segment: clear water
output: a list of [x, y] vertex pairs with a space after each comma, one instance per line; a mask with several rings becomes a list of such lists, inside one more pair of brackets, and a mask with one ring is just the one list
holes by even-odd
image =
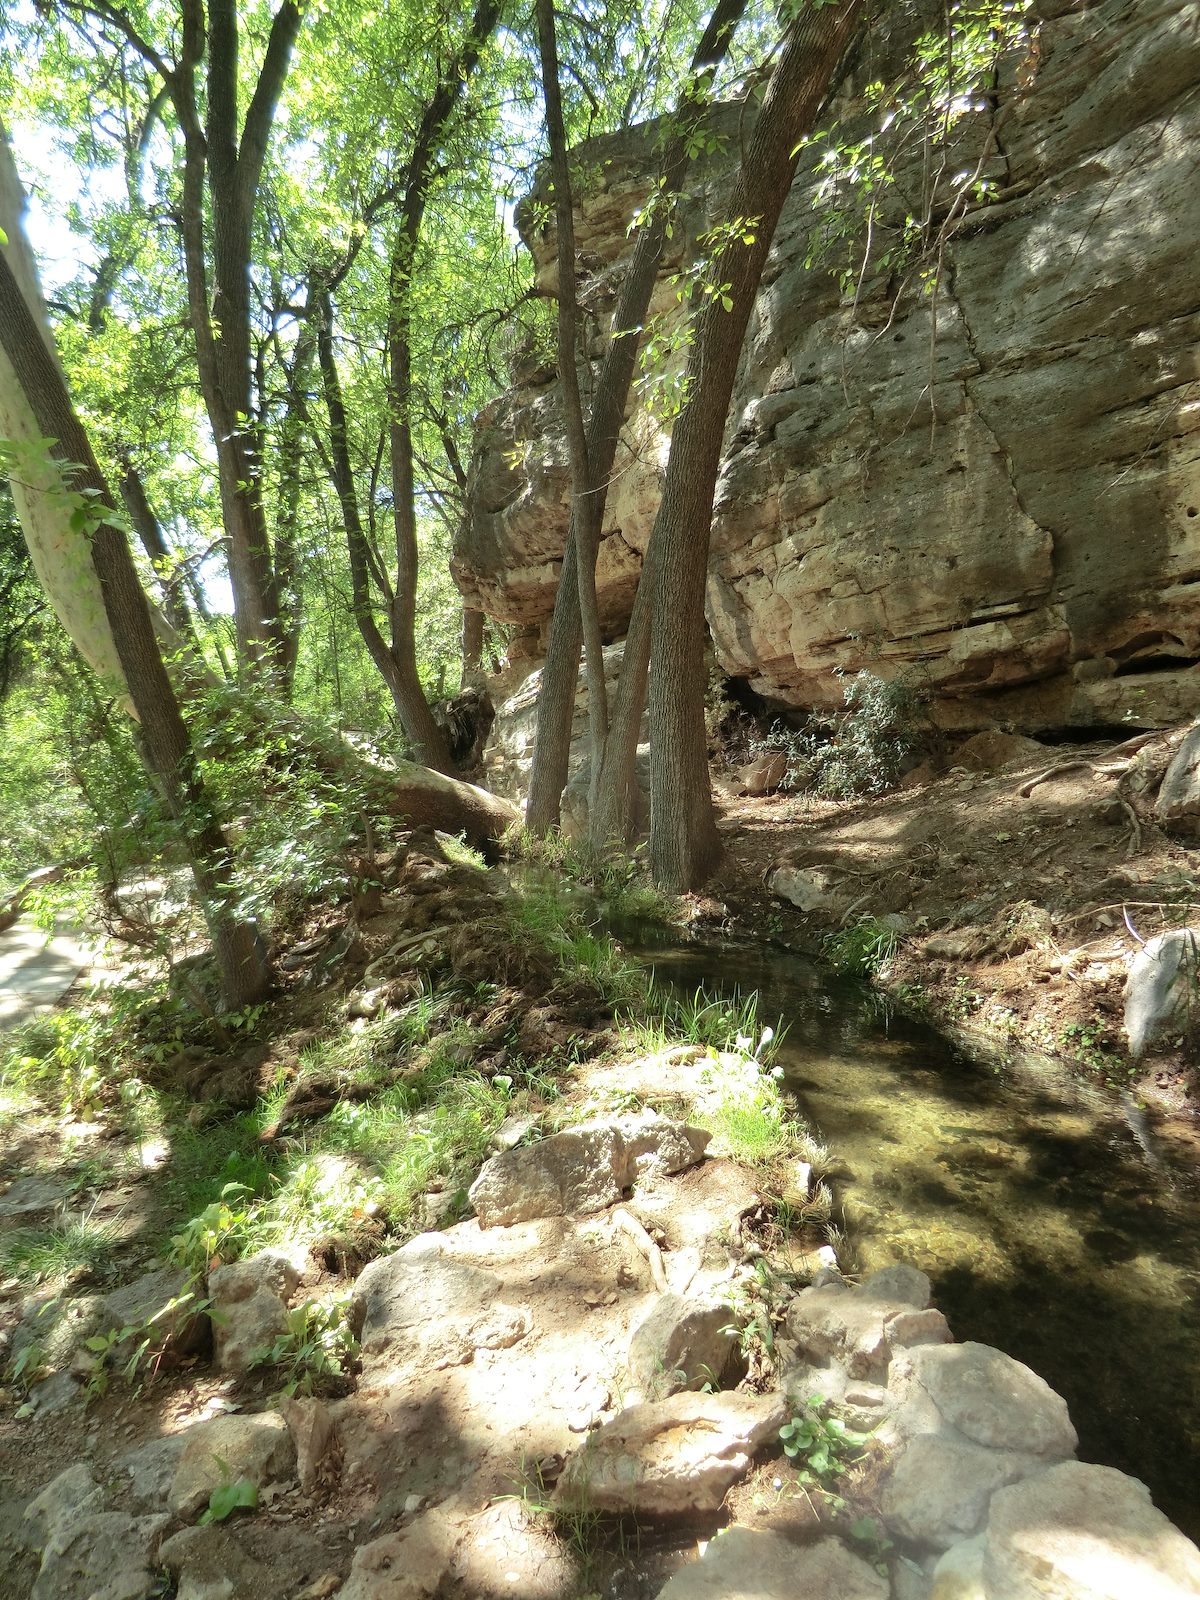
[[1200, 1144], [1192, 1127], [1160, 1120], [1050, 1064], [994, 1068], [967, 1059], [930, 1028], [881, 1015], [879, 1000], [858, 986], [830, 980], [797, 958], [769, 950], [656, 949], [650, 958], [662, 979], [690, 988], [759, 990], [764, 1021], [782, 1017], [789, 1029], [779, 1060], [808, 1120], [845, 1165], [835, 1185], [863, 1269], [902, 1259], [926, 1271], [957, 1338], [993, 1344], [1031, 1366], [1065, 1397], [1080, 1436], [1080, 1458], [1115, 1466], [1147, 1482], [1159, 1507], [1193, 1538], [1200, 1538]]

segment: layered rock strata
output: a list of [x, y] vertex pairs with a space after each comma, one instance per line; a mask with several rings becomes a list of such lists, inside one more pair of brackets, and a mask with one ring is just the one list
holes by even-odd
[[[825, 266], [807, 266], [818, 205], [820, 149], [807, 156], [779, 229], [750, 332], [729, 422], [713, 530], [707, 613], [720, 666], [773, 699], [802, 707], [840, 704], [839, 672], [910, 673], [931, 692], [939, 721], [952, 728], [1170, 722], [1193, 713], [1200, 697], [1200, 406], [1196, 261], [1200, 230], [1193, 166], [1200, 121], [1200, 37], [1191, 5], [1102, 0], [1091, 5], [1042, 4], [1028, 43], [1006, 63], [990, 105], [966, 122], [956, 161], [981, 163], [995, 198], [968, 211], [943, 259], [934, 295], [900, 294], [894, 279], [868, 265], [851, 304]], [[552, 607], [565, 530], [568, 474], [553, 376], [544, 366], [482, 415], [472, 475], [472, 515], [454, 554], [462, 590], [491, 615], [543, 632]], [[595, 355], [600, 353], [630, 216], [648, 190], [654, 163], [653, 128], [583, 147], [590, 183], [578, 226]], [[609, 505], [598, 576], [608, 635], [621, 632], [656, 506], [670, 437], [641, 394], [632, 407]], [[744, 111], [723, 107], [717, 123], [725, 142], [700, 173], [679, 233], [693, 242], [719, 208]], [[919, 207], [919, 173], [901, 169], [886, 221]], [[541, 280], [554, 281], [552, 242], [529, 235]], [[664, 282], [657, 310], [675, 301]]]

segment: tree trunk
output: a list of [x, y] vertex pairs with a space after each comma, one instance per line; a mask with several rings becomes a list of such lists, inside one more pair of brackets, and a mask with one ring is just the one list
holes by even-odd
[[[255, 927], [238, 917], [234, 907], [231, 854], [200, 779], [184, 722], [157, 645], [149, 611], [121, 525], [121, 514], [95, 460], [85, 432], [74, 411], [59, 368], [41, 332], [4, 253], [0, 251], [0, 345], [42, 439], [52, 439], [60, 477], [59, 494], [74, 503], [74, 530], [87, 542], [120, 665], [140, 727], [147, 762], [184, 839], [218, 963], [226, 1002], [232, 1009], [259, 1001], [271, 987], [271, 974]], [[69, 475], [70, 489], [60, 486]]]
[[651, 869], [657, 884], [677, 892], [696, 888], [712, 869], [720, 850], [709, 780], [704, 722], [704, 602], [713, 501], [727, 413], [746, 330], [775, 227], [795, 174], [799, 142], [814, 124], [839, 63], [858, 27], [864, 0], [840, 0], [836, 5], [802, 11], [792, 25], [772, 78], [727, 209], [728, 220], [755, 219], [752, 243], [732, 237], [714, 261], [689, 363], [685, 401], [674, 428], [663, 496], [650, 540], [643, 580], [650, 580]]
[[395, 669], [392, 693], [403, 725], [421, 760], [437, 770], [452, 774], [456, 769], [443, 733], [434, 720], [419, 681], [415, 646], [416, 590], [419, 567], [412, 418], [412, 291], [414, 270], [429, 193], [438, 174], [437, 156], [458, 103], [499, 20], [504, 0], [478, 0], [470, 29], [425, 108], [406, 169], [399, 218], [391, 256], [389, 284], [388, 361], [390, 421], [389, 441], [396, 547], [396, 581], [389, 609], [391, 629], [390, 652]]
[[[639, 349], [639, 335], [645, 321], [665, 245], [672, 204], [682, 188], [690, 162], [690, 140], [707, 107], [712, 72], [727, 51], [747, 0], [719, 0], [694, 54], [691, 74], [676, 109], [677, 129], [664, 154], [658, 202], [642, 222], [614, 312], [612, 332], [595, 391], [587, 435], [589, 478], [584, 497], [574, 496], [538, 704], [533, 766], [525, 822], [532, 833], [544, 833], [557, 823], [562, 792], [567, 781], [571, 732], [581, 647], [580, 566], [588, 566], [592, 594], [607, 493]], [[598, 768], [602, 765], [593, 754], [592, 805], [603, 805]]]

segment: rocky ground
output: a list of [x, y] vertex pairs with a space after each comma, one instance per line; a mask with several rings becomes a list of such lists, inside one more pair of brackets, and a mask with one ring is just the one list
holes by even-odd
[[[35, 1294], [14, 1278], [0, 1285], [9, 1360], [27, 1348], [45, 1304], [60, 1301], [35, 1382], [12, 1380], [0, 1413], [0, 1594], [19, 1600], [261, 1599], [407, 1600], [408, 1596], [723, 1597], [810, 1594], [817, 1600], [996, 1600], [1051, 1591], [1067, 1597], [1200, 1594], [1200, 1558], [1131, 1478], [1074, 1461], [1075, 1436], [1063, 1402], [1026, 1368], [984, 1345], [955, 1345], [920, 1272], [898, 1266], [859, 1284], [841, 1278], [815, 1235], [782, 1228], [820, 1194], [810, 1161], [765, 1175], [723, 1156], [696, 1121], [722, 1070], [751, 1101], [770, 1083], [745, 1046], [725, 1058], [689, 1045], [641, 1056], [619, 1049], [593, 986], [564, 984], [547, 962], [513, 946], [503, 972], [487, 932], [492, 906], [480, 869], [445, 860], [435, 842], [396, 853], [382, 894], [302, 932], [285, 958], [295, 1030], [274, 1045], [202, 1061], [184, 1051], [170, 1069], [200, 1099], [198, 1122], [289, 1083], [263, 1138], [303, 1143], [338, 1102], [341, 1086], [297, 1069], [327, 981], [339, 973], [345, 1013], [367, 1019], [412, 997], [414, 963], [447, 968], [464, 986], [492, 977], [476, 1021], [480, 1070], [502, 1071], [512, 1049], [552, 1051], [579, 1026], [592, 1041], [554, 1113], [502, 1124], [470, 1193], [470, 1215], [370, 1260], [335, 1241], [207, 1266], [198, 1319], [181, 1269], [139, 1257], [136, 1239], [153, 1233], [155, 1176], [170, 1155], [148, 1142], [122, 1181], [83, 1196], [136, 1222], [100, 1293], [86, 1273]], [[964, 979], [975, 1024], [1003, 997], [1021, 1026], [1116, 1016], [1123, 964], [1104, 914], [1175, 910], [1164, 889], [1187, 856], [1164, 836], [1103, 821], [1110, 781], [1079, 767], [1020, 793], [1046, 766], [1043, 753], [1025, 750], [1011, 771], [952, 770], [902, 794], [852, 807], [731, 796], [724, 815], [730, 857], [713, 894], [690, 903], [695, 918], [810, 942], [869, 913], [899, 941], [883, 972], [952, 1014]], [[246, 1365], [305, 1302], [341, 1299], [361, 1352], [344, 1375], [287, 1398], [279, 1370]], [[77, 1142], [68, 1176], [61, 1118], [46, 1114], [5, 1132], [11, 1182], [0, 1199], [6, 1227], [79, 1203]], [[782, 858], [823, 900], [805, 913], [776, 896]], [[1042, 911], [1020, 949], [996, 944], [1018, 904]], [[133, 1325], [148, 1341], [132, 1387], [118, 1378]], [[112, 1381], [84, 1407], [97, 1344], [103, 1345]], [[1121, 900], [1102, 884], [1133, 868], [1142, 887]], [[441, 1183], [423, 1197], [427, 1218], [450, 1217]], [[1167, 1058], [1163, 1083], [1181, 1094], [1187, 1063]], [[1052, 997], [1087, 995], [1087, 1011], [1055, 1011]]]

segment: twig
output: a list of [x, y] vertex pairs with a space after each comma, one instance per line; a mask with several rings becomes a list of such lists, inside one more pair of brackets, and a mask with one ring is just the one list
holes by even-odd
[[612, 1214], [613, 1223], [628, 1236], [646, 1258], [655, 1288], [660, 1293], [667, 1293], [668, 1285], [661, 1250], [638, 1219], [624, 1207], [617, 1207]]

